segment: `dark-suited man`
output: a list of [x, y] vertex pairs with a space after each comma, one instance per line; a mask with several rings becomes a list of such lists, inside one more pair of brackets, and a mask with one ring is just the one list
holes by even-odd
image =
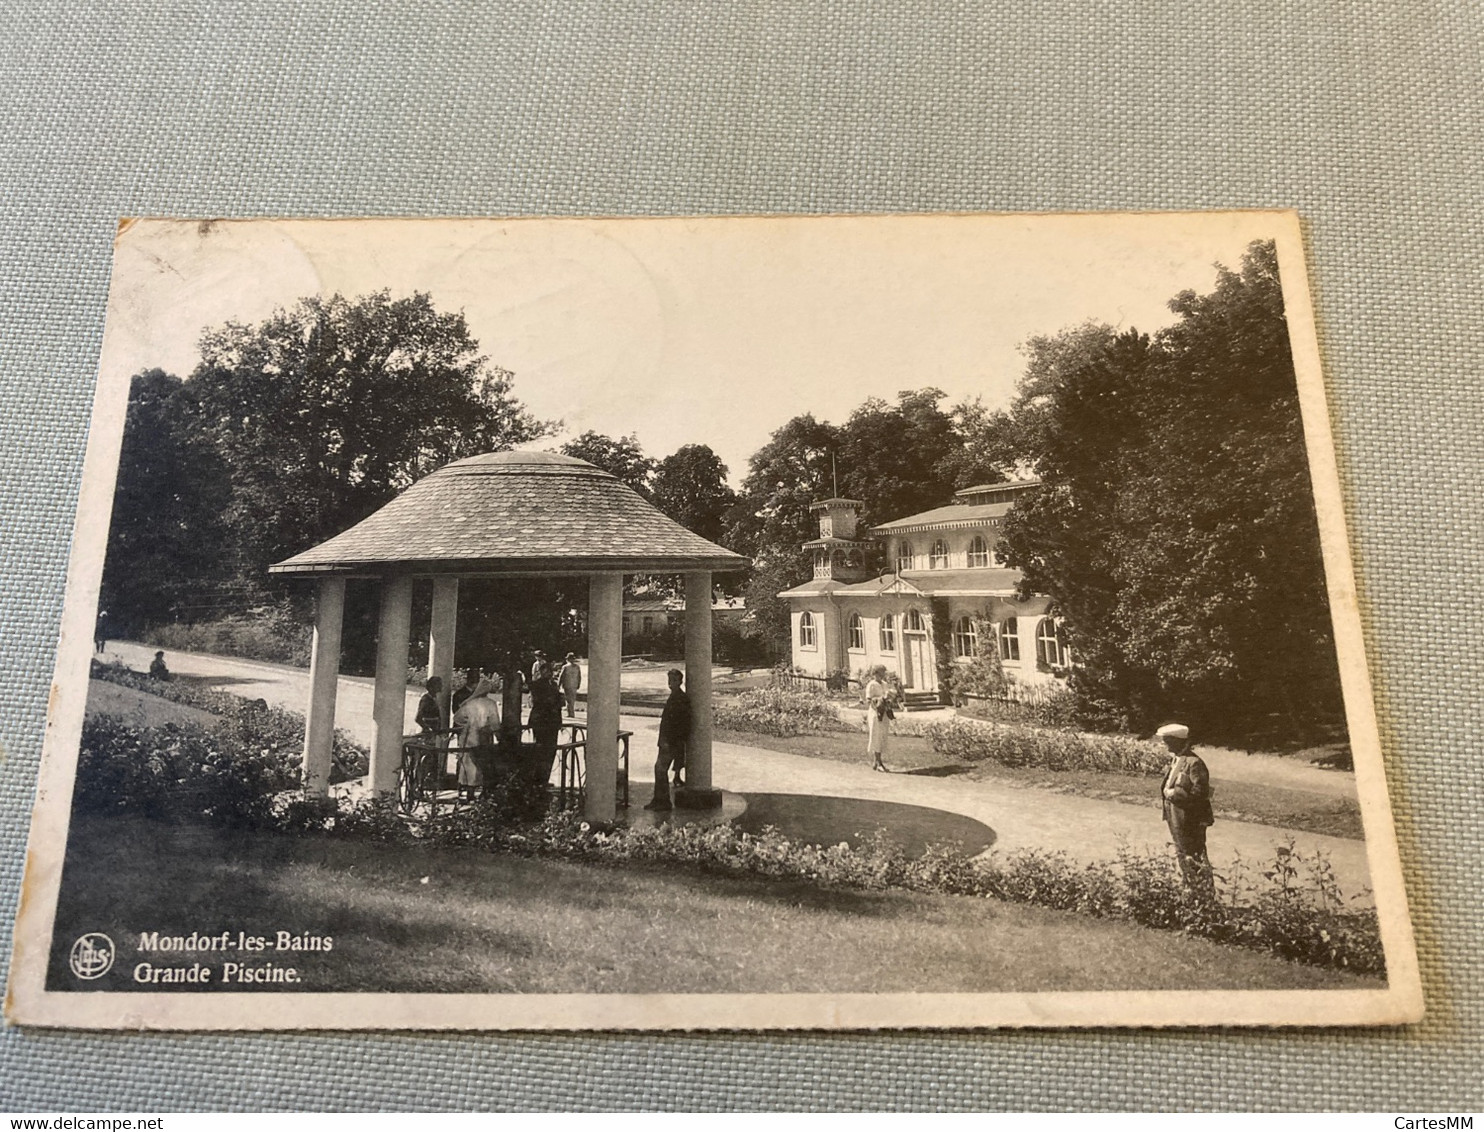
[[1163, 813], [1176, 848], [1183, 878], [1188, 886], [1206, 895], [1212, 894], [1214, 886], [1206, 848], [1207, 828], [1214, 823], [1209, 770], [1189, 742], [1189, 728], [1181, 724], [1168, 724], [1155, 732], [1171, 754], [1171, 762], [1162, 781]]
[[668, 674], [670, 694], [662, 714], [659, 730], [657, 759], [655, 765], [655, 782], [654, 797], [645, 808], [649, 810], [666, 811], [672, 809], [669, 778], [672, 767], [678, 775], [685, 764], [685, 757], [691, 730], [691, 706], [687, 694], [682, 690], [683, 672], [673, 668]]

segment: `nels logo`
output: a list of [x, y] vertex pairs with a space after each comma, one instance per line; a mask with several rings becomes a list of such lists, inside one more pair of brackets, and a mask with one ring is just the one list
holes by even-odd
[[114, 962], [116, 948], [110, 937], [101, 933], [88, 933], [78, 938], [72, 946], [69, 956], [69, 965], [72, 971], [79, 979], [90, 980], [100, 978], [110, 970]]

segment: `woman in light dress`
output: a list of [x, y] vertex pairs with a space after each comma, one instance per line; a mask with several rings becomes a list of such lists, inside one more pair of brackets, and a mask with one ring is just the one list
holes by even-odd
[[886, 666], [878, 665], [871, 669], [863, 693], [867, 706], [867, 752], [873, 759], [872, 770], [889, 772], [882, 759], [887, 748], [890, 722], [894, 715], [891, 703], [891, 689], [886, 680]]

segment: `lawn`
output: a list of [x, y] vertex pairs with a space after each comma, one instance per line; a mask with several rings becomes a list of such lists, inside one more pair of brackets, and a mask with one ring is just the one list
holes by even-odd
[[[895, 772], [946, 777], [961, 776], [972, 781], [1004, 781], [1020, 786], [1152, 806], [1157, 797], [1158, 779], [1086, 770], [1054, 771], [1031, 767], [1009, 767], [993, 762], [967, 763], [936, 752], [926, 738], [909, 735], [892, 735], [886, 762]], [[1217, 782], [1216, 813], [1220, 819], [1251, 822], [1337, 837], [1364, 839], [1357, 801], [1274, 786], [1236, 781]], [[717, 730], [716, 740], [867, 766], [863, 733], [843, 732], [780, 737], [751, 732]]]
[[1175, 933], [991, 900], [903, 893], [828, 890], [804, 883], [741, 879], [630, 864], [620, 867], [494, 855], [477, 850], [382, 845], [318, 837], [231, 833], [115, 817], [76, 819], [69, 844], [52, 959], [52, 989], [76, 988], [67, 968], [67, 949], [83, 932], [106, 931], [119, 946], [120, 962], [89, 990], [129, 990], [133, 966], [146, 957], [158, 962], [220, 964], [222, 955], [144, 956], [136, 950], [140, 932], [333, 936], [331, 951], [266, 954], [246, 962], [295, 966], [305, 991], [536, 992], [874, 992], [1367, 988], [1379, 981], [1305, 966]]

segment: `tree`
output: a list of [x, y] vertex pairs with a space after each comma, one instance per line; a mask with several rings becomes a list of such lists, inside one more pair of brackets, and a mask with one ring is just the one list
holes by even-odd
[[726, 536], [726, 522], [728, 514], [737, 502], [737, 494], [726, 484], [728, 469], [710, 447], [701, 443], [684, 446], [659, 462], [652, 481], [652, 501], [661, 511], [691, 531], [713, 542], [722, 543]]
[[831, 456], [838, 443], [838, 429], [807, 414], [795, 417], [773, 433], [769, 442], [749, 459], [749, 471], [728, 520], [726, 545], [754, 559], [745, 587], [746, 604], [759, 629], [770, 637], [788, 639], [788, 606], [776, 594], [811, 577], [813, 560], [800, 544], [817, 536], [817, 521], [809, 509], [811, 502], [828, 497], [831, 481]]
[[935, 388], [899, 392], [896, 406], [872, 397], [856, 409], [839, 432], [837, 463], [841, 488], [845, 495], [863, 501], [862, 523], [876, 524], [941, 505], [951, 500], [955, 485], [950, 458], [962, 447], [962, 440], [955, 432], [952, 418], [938, 407], [944, 392]]
[[267, 564], [320, 542], [371, 514], [420, 478], [451, 460], [512, 447], [550, 433], [552, 424], [536, 420], [511, 393], [511, 372], [489, 364], [460, 314], [439, 313], [426, 293], [396, 300], [384, 291], [354, 299], [310, 297], [254, 326], [230, 324], [203, 337], [202, 360], [190, 379], [196, 428], [211, 441], [232, 472], [230, 523], [238, 542], [244, 576], [258, 581]]
[[1210, 735], [1253, 736], [1282, 714], [1289, 732], [1311, 738], [1340, 716], [1339, 687], [1313, 499], [1273, 245], [1256, 243], [1247, 250], [1240, 273], [1223, 269], [1210, 295], [1183, 293], [1170, 303], [1180, 320], [1153, 340], [1131, 332], [1113, 337], [1084, 327], [1038, 346], [1044, 364], [1027, 377], [1016, 411], [1030, 414], [1036, 467], [1046, 486], [1016, 508], [1006, 526], [1006, 558], [1024, 571], [1024, 588], [1050, 594], [1066, 624], [1078, 666], [1072, 681], [1085, 714], [1144, 728], [1168, 715], [1181, 714]]
[[645, 456], [636, 434], [614, 438], [590, 430], [563, 444], [560, 449], [563, 454], [582, 459], [611, 473], [634, 489], [647, 500], [652, 499], [651, 480], [655, 471], [655, 461]]
[[231, 496], [228, 468], [205, 438], [187, 428], [188, 392], [182, 380], [155, 368], [134, 376], [130, 388], [99, 605], [109, 611], [116, 631], [128, 632], [173, 617], [194, 584], [220, 579], [229, 560], [224, 504]]

